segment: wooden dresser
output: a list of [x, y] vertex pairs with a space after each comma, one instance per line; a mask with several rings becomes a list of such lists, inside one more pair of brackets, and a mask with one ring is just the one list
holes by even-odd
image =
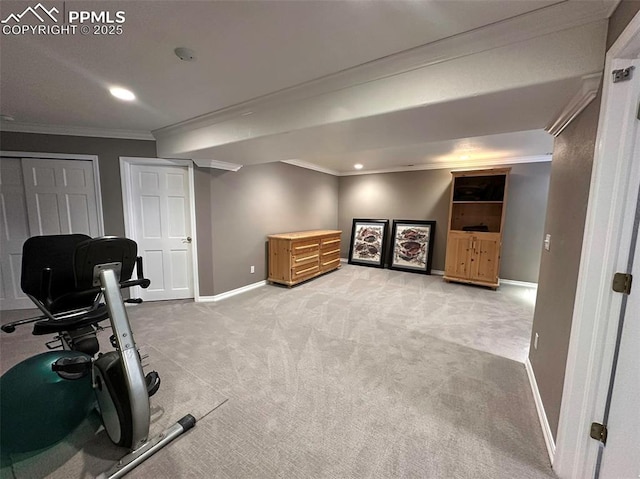
[[341, 230], [315, 230], [268, 235], [269, 247], [268, 281], [287, 285], [289, 287], [340, 267], [340, 256]]

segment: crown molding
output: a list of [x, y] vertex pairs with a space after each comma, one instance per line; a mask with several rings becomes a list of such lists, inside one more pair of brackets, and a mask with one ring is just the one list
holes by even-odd
[[75, 136], [123, 139], [146, 140], [156, 141], [151, 132], [132, 130], [90, 128], [86, 127], [66, 126], [60, 126], [39, 124], [15, 122], [2, 122], [0, 125], [0, 131], [27, 133]]
[[405, 167], [401, 167], [373, 170], [368, 171], [364, 170], [349, 172], [340, 172], [337, 176], [352, 176], [372, 174], [390, 173], [412, 171], [444, 169], [457, 169], [480, 168], [500, 166], [529, 163], [546, 162], [552, 161], [552, 155], [541, 155], [507, 158], [502, 158], [491, 160], [467, 161], [451, 161]]
[[340, 176], [340, 173], [338, 171], [327, 168], [325, 168], [315, 164], [298, 160], [283, 160], [280, 162], [296, 166], [303, 168], [312, 170], [331, 175], [336, 176]]
[[582, 77], [582, 81], [579, 90], [558, 114], [557, 118], [546, 127], [545, 131], [556, 137], [580, 114], [597, 95], [602, 77], [602, 72], [592, 74]]
[[273, 107], [337, 91], [409, 72], [417, 69], [498, 48], [568, 29], [581, 26], [600, 20], [606, 19], [619, 0], [604, 0], [597, 2], [588, 2], [564, 1], [521, 15], [391, 55], [265, 95], [152, 131], [154, 138], [173, 136], [241, 117], [247, 117], [258, 111], [263, 111]]
[[215, 160], [199, 159], [193, 159], [192, 161], [199, 167], [207, 168], [218, 169], [236, 172], [241, 169], [243, 165], [239, 164], [219, 161]]

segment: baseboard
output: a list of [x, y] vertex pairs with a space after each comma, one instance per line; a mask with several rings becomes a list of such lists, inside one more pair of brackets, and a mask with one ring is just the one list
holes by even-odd
[[528, 376], [536, 407], [546, 446], [551, 464], [553, 465], [555, 456], [556, 446], [545, 411], [543, 403], [541, 398], [532, 366], [528, 357], [524, 364]]
[[505, 279], [500, 279], [500, 283], [503, 284], [532, 288], [537, 289], [538, 285], [538, 283], [525, 282], [521, 281]]
[[[500, 284], [505, 284], [525, 287], [532, 288], [537, 288], [539, 284], [535, 283], [525, 282], [521, 281], [504, 279], [500, 279]], [[432, 269], [431, 271], [431, 275], [444, 276], [444, 271], [440, 270]], [[340, 258], [341, 262], [348, 263], [348, 258]]]
[[264, 280], [254, 283], [232, 290], [217, 295], [211, 296], [200, 296], [195, 299], [195, 302], [215, 302], [226, 299], [233, 296], [247, 292], [254, 289], [258, 288], [267, 284], [267, 280]]

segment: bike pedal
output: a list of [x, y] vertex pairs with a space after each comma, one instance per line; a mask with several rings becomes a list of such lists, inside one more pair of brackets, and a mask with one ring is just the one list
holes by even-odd
[[158, 390], [160, 386], [161, 381], [159, 375], [156, 371], [150, 371], [145, 377], [146, 385], [149, 398], [154, 395]]

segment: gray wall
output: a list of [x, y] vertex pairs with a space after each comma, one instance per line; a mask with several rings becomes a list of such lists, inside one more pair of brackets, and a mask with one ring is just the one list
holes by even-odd
[[[323, 229], [337, 229], [338, 220], [338, 179], [330, 175], [282, 163], [271, 163], [244, 167], [237, 172], [199, 169], [196, 176], [196, 193], [197, 209], [205, 216], [204, 208], [197, 206], [206, 202], [210, 205], [210, 219], [198, 217], [199, 272], [201, 283], [200, 294], [204, 296], [218, 294], [262, 280], [267, 277], [267, 235], [300, 230]], [[255, 265], [255, 274], [250, 273], [250, 265]]]
[[[207, 296], [221, 293], [265, 279], [267, 275], [266, 258], [266, 235], [297, 230], [337, 228], [338, 179], [332, 176], [282, 163], [246, 166], [237, 172], [195, 168], [195, 193], [200, 294]], [[4, 151], [23, 151], [49, 153], [89, 154], [98, 156], [106, 235], [125, 235], [119, 160], [119, 156], [156, 157], [156, 141], [130, 140], [7, 132], [1, 132], [0, 137], [0, 149]], [[250, 273], [250, 265], [255, 265], [255, 274]]]
[[[529, 357], [537, 382], [544, 407], [551, 430], [556, 440], [564, 379], [583, 236], [601, 97], [599, 96], [569, 125], [555, 141], [548, 204], [544, 231], [551, 234], [551, 251], [542, 253], [538, 290]], [[640, 2], [621, 2], [610, 20], [607, 48], [612, 44], [633, 16], [640, 8]], [[539, 333], [538, 350], [533, 349], [533, 338]]]
[[[353, 218], [390, 219], [424, 219], [436, 221], [436, 234], [432, 269], [444, 271], [447, 225], [450, 205], [451, 169], [417, 171], [340, 177], [338, 226], [343, 232], [341, 257], [347, 257]], [[537, 282], [551, 162], [512, 165], [503, 242], [501, 278], [530, 282]]]
[[118, 139], [37, 134], [10, 132], [0, 132], [0, 150], [46, 153], [60, 153], [97, 155], [99, 160], [99, 168], [104, 218], [105, 234], [121, 236], [125, 233], [119, 162], [119, 156], [150, 157], [156, 157], [156, 141]]

